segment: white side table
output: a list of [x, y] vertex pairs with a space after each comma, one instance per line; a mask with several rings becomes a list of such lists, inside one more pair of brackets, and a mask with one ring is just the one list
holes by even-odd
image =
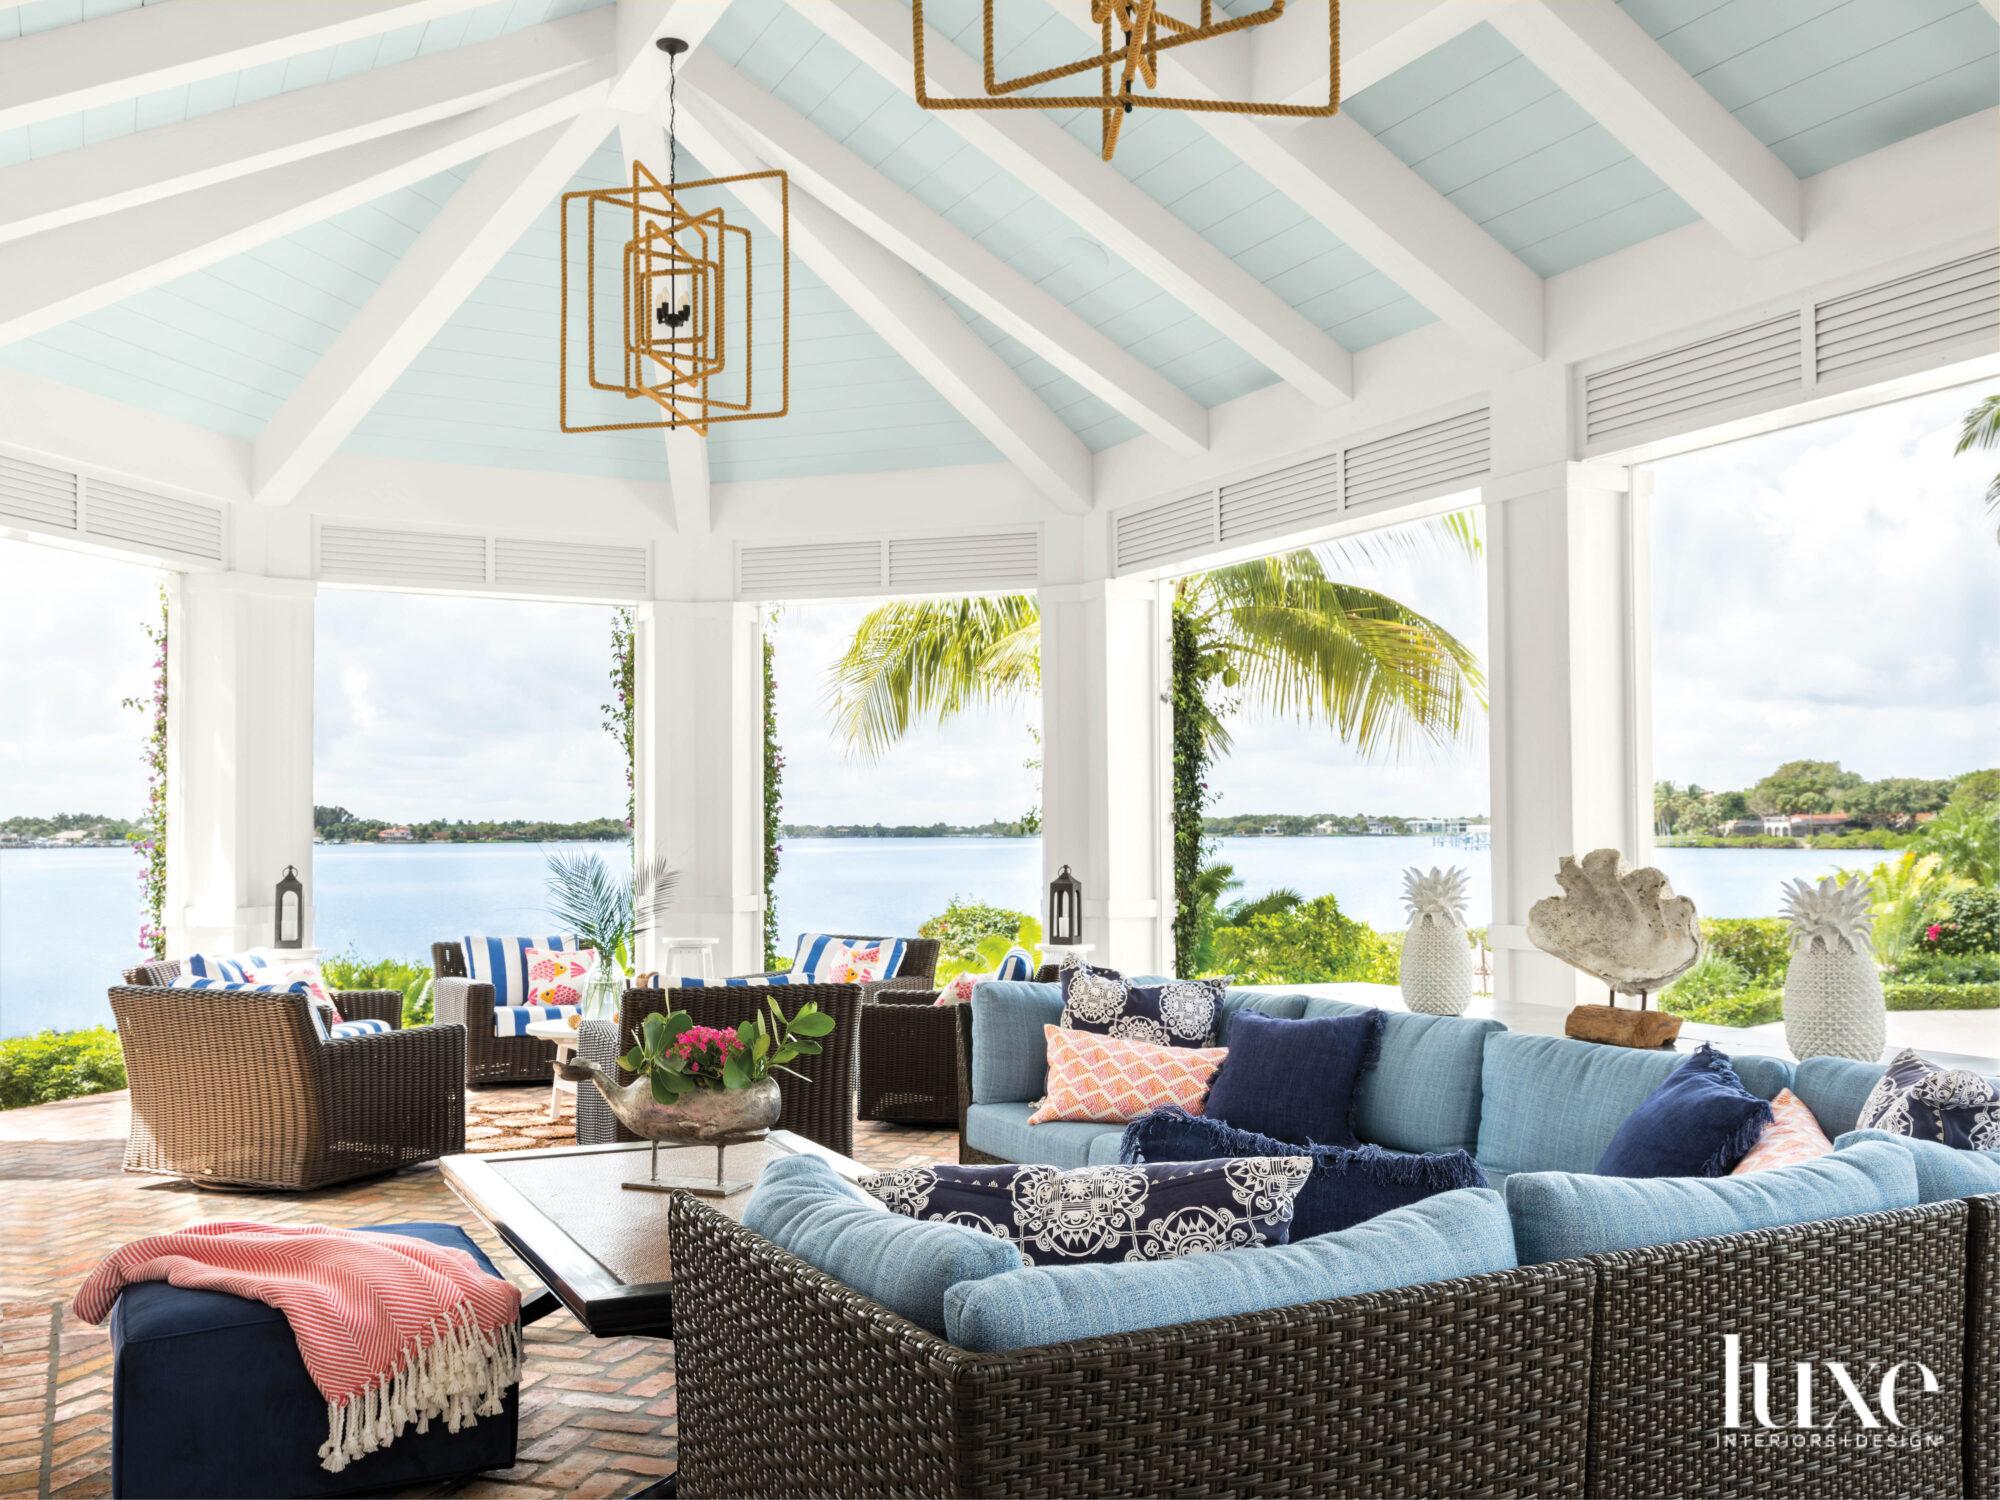
[[662, 956], [661, 975], [663, 982], [679, 978], [697, 978], [711, 982], [716, 978], [714, 952], [721, 940], [715, 937], [669, 936], [659, 939]]
[[565, 1094], [575, 1095], [577, 1084], [561, 1075], [560, 1065], [570, 1059], [578, 1045], [580, 1030], [572, 1027], [567, 1019], [532, 1021], [526, 1029], [526, 1035], [554, 1043], [557, 1049], [547, 1116], [552, 1123], [559, 1117], [561, 1097]]
[[1039, 943], [1034, 946], [1043, 957], [1044, 962], [1060, 966], [1066, 958], [1073, 955], [1081, 962], [1086, 960], [1087, 956], [1094, 951], [1094, 944], [1059, 945], [1044, 943]]

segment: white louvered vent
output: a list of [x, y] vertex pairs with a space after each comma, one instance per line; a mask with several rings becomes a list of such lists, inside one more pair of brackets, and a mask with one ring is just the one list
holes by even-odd
[[1255, 478], [1223, 485], [1220, 491], [1220, 540], [1227, 543], [1283, 533], [1337, 515], [1340, 507], [1340, 456], [1337, 452]]
[[888, 585], [895, 589], [944, 590], [1033, 589], [1039, 581], [1039, 535], [1029, 530], [965, 536], [896, 538], [888, 543]]
[[74, 532], [78, 525], [78, 482], [75, 474], [0, 455], [0, 516], [34, 525]]
[[1490, 467], [1489, 412], [1483, 408], [1345, 450], [1344, 507], [1349, 512], [1395, 500], [1402, 501], [1461, 490], [1487, 473]]
[[1788, 314], [1586, 376], [1584, 394], [1585, 443], [1636, 434], [1708, 408], [1735, 406], [1775, 393], [1802, 389], [1800, 315]]
[[1120, 513], [1115, 520], [1116, 569], [1121, 571], [1195, 552], [1218, 541], [1215, 491], [1205, 491], [1157, 506]]
[[1878, 367], [1906, 363], [1932, 352], [1945, 356], [1965, 342], [1983, 337], [1989, 353], [2000, 325], [2000, 252], [1990, 250], [1816, 305], [1815, 312], [1815, 370], [1818, 381], [1847, 380]]
[[165, 497], [94, 479], [86, 487], [83, 534], [148, 549], [169, 551], [220, 564], [224, 559], [224, 512], [216, 507]]
[[648, 596], [647, 554], [645, 547], [501, 538], [494, 543], [494, 586], [531, 594], [620, 599], [642, 599]]
[[883, 546], [878, 540], [741, 547], [739, 554], [738, 571], [739, 596], [753, 599], [805, 598], [878, 592], [884, 586]]
[[320, 577], [336, 581], [469, 587], [483, 587], [487, 581], [485, 537], [479, 536], [329, 525], [321, 529], [319, 545]]

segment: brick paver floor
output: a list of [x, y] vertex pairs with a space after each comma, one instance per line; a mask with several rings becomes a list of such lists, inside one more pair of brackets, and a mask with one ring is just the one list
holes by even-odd
[[[354, 1226], [397, 1221], [442, 1220], [462, 1225], [518, 1287], [535, 1290], [533, 1276], [463, 1209], [434, 1166], [311, 1194], [206, 1193], [171, 1179], [123, 1175], [120, 1168], [128, 1105], [120, 1094], [0, 1113], [0, 1494], [83, 1496], [109, 1494], [110, 1352], [107, 1332], [75, 1320], [67, 1300], [101, 1257], [130, 1240], [197, 1222], [230, 1219]], [[506, 1497], [603, 1497], [627, 1493], [674, 1469], [677, 1431], [672, 1344], [652, 1339], [595, 1339], [564, 1311], [528, 1328], [517, 1464], [511, 1469], [413, 1493]], [[574, 1143], [569, 1111], [548, 1122], [545, 1086], [476, 1090], [468, 1110], [468, 1146], [476, 1151]], [[855, 1155], [880, 1169], [955, 1158], [954, 1131], [857, 1123]]]

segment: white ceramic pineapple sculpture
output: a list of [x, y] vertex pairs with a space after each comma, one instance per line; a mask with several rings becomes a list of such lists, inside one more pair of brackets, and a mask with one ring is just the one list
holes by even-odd
[[1405, 872], [1405, 900], [1411, 919], [1402, 944], [1399, 986], [1409, 1010], [1425, 1014], [1460, 1015], [1467, 1009], [1473, 994], [1473, 960], [1465, 921], [1467, 872], [1457, 867], [1425, 873], [1414, 868]]
[[1873, 957], [1870, 908], [1873, 887], [1857, 875], [1841, 881], [1829, 876], [1815, 884], [1801, 879], [1787, 883], [1783, 914], [1790, 924], [1791, 955], [1785, 980], [1783, 1010], [1787, 1044], [1796, 1059], [1824, 1055], [1879, 1062], [1885, 1045], [1885, 1004], [1879, 973]]

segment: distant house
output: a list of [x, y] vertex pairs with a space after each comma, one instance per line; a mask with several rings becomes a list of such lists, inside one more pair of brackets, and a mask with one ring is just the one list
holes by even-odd
[[1392, 834], [1394, 830], [1388, 822], [1380, 820], [1370, 820], [1367, 826], [1367, 832], [1371, 835], [1387, 835]]
[[405, 824], [385, 827], [379, 831], [377, 836], [379, 841], [390, 842], [405, 842], [412, 841], [413, 836], [410, 828]]
[[1314, 825], [1313, 832], [1318, 835], [1332, 835], [1338, 833], [1337, 825], [1331, 820], [1325, 820]]
[[1765, 820], [1760, 817], [1744, 817], [1721, 825], [1720, 832], [1723, 837], [1750, 837], [1761, 836], [1764, 832]]
[[1263, 835], [1277, 837], [1284, 836], [1284, 831], [1278, 823], [1273, 822], [1264, 826], [1262, 830]]
[[63, 845], [80, 843], [91, 835], [84, 830], [72, 829], [55, 833], [49, 841], [54, 844]]
[[1806, 814], [1794, 815], [1791, 820], [1793, 834], [1800, 837], [1833, 832], [1852, 826], [1854, 821], [1848, 814], [1838, 812], [1823, 814]]

